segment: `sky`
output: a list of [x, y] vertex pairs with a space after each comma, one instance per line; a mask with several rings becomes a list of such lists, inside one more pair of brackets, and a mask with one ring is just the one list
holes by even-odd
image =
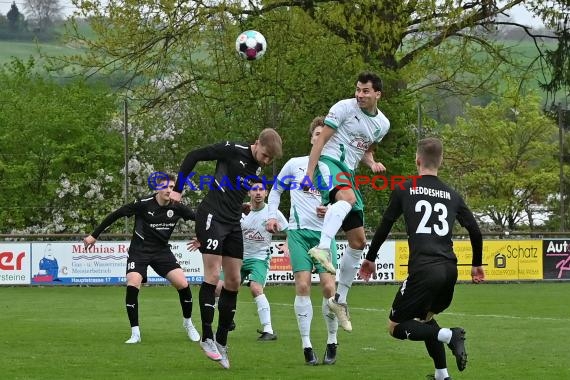
[[[535, 27], [541, 27], [543, 26], [540, 20], [533, 18], [531, 13], [530, 13], [522, 6], [515, 6], [511, 12], [511, 16], [515, 19], [513, 20], [522, 24], [529, 25]], [[63, 11], [65, 15], [70, 15], [74, 11], [74, 7], [71, 1], [67, 0], [60, 0], [59, 3], [63, 7]], [[0, 13], [4, 15], [8, 12], [12, 4], [12, 0], [0, 0]], [[19, 10], [23, 12], [24, 8], [24, 4], [23, 0], [15, 0]]]

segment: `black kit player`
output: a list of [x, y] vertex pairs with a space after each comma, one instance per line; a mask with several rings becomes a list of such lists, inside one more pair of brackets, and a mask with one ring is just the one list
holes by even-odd
[[452, 233], [454, 224], [456, 220], [468, 231], [472, 247], [472, 262], [471, 275], [474, 283], [480, 283], [485, 279], [482, 264], [482, 236], [476, 220], [460, 195], [437, 177], [438, 171], [443, 159], [443, 147], [441, 141], [435, 138], [427, 138], [419, 141], [416, 154], [416, 164], [420, 178], [413, 183], [409, 180], [401, 188], [397, 188], [392, 192], [389, 204], [376, 231], [366, 258], [363, 262], [360, 271], [360, 276], [366, 280], [375, 272], [375, 259], [382, 244], [386, 239], [395, 221], [403, 214], [407, 230], [409, 247], [408, 276], [399, 289], [394, 299], [389, 317], [389, 332], [395, 338], [405, 340], [424, 341], [427, 350], [435, 365], [435, 375], [429, 377], [438, 380], [450, 379], [447, 368], [444, 343], [448, 345], [456, 359], [458, 370], [463, 372], [467, 363], [467, 354], [465, 348], [465, 331], [461, 328], [440, 328], [433, 316], [445, 310], [451, 303], [458, 275], [457, 258], [453, 250]]
[[135, 216], [135, 223], [129, 249], [126, 271], [127, 288], [125, 301], [127, 313], [131, 327], [131, 337], [124, 343], [133, 344], [141, 342], [141, 334], [139, 326], [138, 303], [138, 296], [141, 284], [147, 282], [147, 267], [150, 266], [157, 274], [166, 279], [177, 289], [184, 319], [183, 324], [191, 341], [199, 341], [200, 337], [191, 320], [193, 300], [188, 282], [169, 245], [169, 239], [179, 219], [190, 220], [196, 219], [193, 211], [185, 205], [172, 203], [169, 198], [174, 186], [175, 177], [169, 175], [157, 179], [157, 193], [124, 205], [107, 216], [91, 234], [83, 239], [86, 249], [92, 248], [100, 234], [120, 218]]
[[[227, 342], [228, 332], [234, 318], [240, 281], [240, 273], [243, 257], [243, 239], [241, 227], [242, 205], [250, 187], [250, 179], [256, 178], [261, 173], [261, 167], [269, 164], [273, 159], [282, 156], [282, 140], [275, 130], [268, 128], [262, 131], [254, 144], [240, 143], [228, 141], [193, 150], [188, 154], [181, 165], [176, 185], [169, 198], [174, 201], [180, 201], [184, 185], [188, 185], [190, 189], [194, 188], [194, 182], [199, 181], [201, 189], [206, 186], [209, 190], [196, 210], [196, 237], [200, 245], [204, 267], [204, 282], [200, 285], [199, 300], [202, 324], [202, 340], [200, 344], [204, 352], [209, 359], [216, 361], [225, 369], [230, 367], [227, 351]], [[215, 337], [212, 328], [214, 318], [215, 292], [220, 274], [220, 267], [224, 273], [224, 286], [221, 290], [218, 303], [219, 319]], [[216, 161], [215, 176], [197, 176], [192, 171], [197, 163], [203, 161]]]

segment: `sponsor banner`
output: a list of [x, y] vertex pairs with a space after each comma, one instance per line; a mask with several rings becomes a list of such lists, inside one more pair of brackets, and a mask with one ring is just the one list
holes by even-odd
[[542, 244], [543, 265], [544, 279], [549, 279], [566, 280], [570, 279], [570, 239], [543, 239]]
[[[538, 240], [485, 240], [483, 244], [483, 263], [486, 279], [490, 281], [525, 280], [536, 280], [543, 279], [542, 241]], [[470, 241], [462, 240], [454, 241], [454, 250], [458, 260], [458, 281], [471, 281], [471, 263], [472, 253]], [[397, 241], [396, 246], [396, 281], [403, 281], [407, 276], [407, 264], [409, 253], [407, 241]]]
[[[290, 259], [282, 250], [284, 241], [273, 241], [271, 247], [271, 255], [270, 268], [267, 283], [294, 283], [294, 279], [291, 266]], [[382, 246], [376, 260], [376, 272], [369, 281], [371, 282], [395, 282], [395, 264], [394, 259], [395, 241], [386, 241]], [[337, 241], [337, 269], [348, 245], [347, 241]], [[312, 283], [319, 283], [319, 278], [318, 274], [312, 274]], [[368, 251], [369, 245], [367, 244], [360, 259], [364, 259]], [[365, 282], [356, 275], [355, 282]]]
[[30, 263], [31, 251], [29, 243], [5, 243], [3, 241], [0, 245], [0, 285], [23, 285], [30, 284]]
[[[121, 242], [99, 242], [87, 251], [81, 242], [35, 242], [31, 244], [31, 285], [54, 285], [59, 284], [66, 285], [89, 284], [117, 284], [126, 282], [125, 274], [129, 242], [123, 241]], [[172, 242], [172, 250], [190, 282], [202, 282], [203, 276], [201, 255], [188, 252], [186, 248], [186, 242]], [[159, 276], [149, 267], [147, 273], [148, 283], [168, 283], [168, 281]]]

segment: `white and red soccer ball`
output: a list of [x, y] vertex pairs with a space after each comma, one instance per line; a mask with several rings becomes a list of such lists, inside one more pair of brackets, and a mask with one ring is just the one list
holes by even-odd
[[236, 41], [236, 50], [241, 57], [248, 60], [256, 60], [261, 58], [265, 54], [267, 47], [267, 43], [265, 37], [260, 33], [254, 30], [243, 31], [237, 38]]

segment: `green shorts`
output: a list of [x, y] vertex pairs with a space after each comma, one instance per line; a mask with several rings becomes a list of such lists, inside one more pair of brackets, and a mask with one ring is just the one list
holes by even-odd
[[242, 283], [247, 280], [256, 282], [264, 286], [266, 282], [269, 269], [269, 260], [264, 260], [252, 258], [248, 259], [244, 259], [242, 264], [241, 271], [241, 281]]
[[334, 203], [334, 199], [330, 199], [330, 193], [336, 188], [352, 188], [356, 198], [356, 202], [353, 206], [351, 211], [358, 212], [363, 220], [364, 213], [364, 205], [361, 193], [357, 188], [355, 182], [355, 173], [351, 170], [343, 163], [327, 156], [320, 156], [319, 162], [323, 163], [326, 167], [329, 173], [325, 173], [320, 170], [319, 165], [316, 166], [314, 177], [317, 181], [314, 182], [314, 186], [320, 191], [323, 205], [327, 205], [330, 203]]
[[[310, 249], [318, 245], [320, 240], [320, 232], [306, 229], [290, 229], [287, 231], [288, 237], [287, 241], [289, 249], [291, 264], [293, 272], [307, 271], [311, 272], [314, 266], [317, 273], [324, 273], [327, 271], [318, 263], [314, 263], [308, 253]], [[333, 238], [331, 242], [331, 255], [332, 262], [335, 268], [337, 267], [337, 255], [336, 242]]]

